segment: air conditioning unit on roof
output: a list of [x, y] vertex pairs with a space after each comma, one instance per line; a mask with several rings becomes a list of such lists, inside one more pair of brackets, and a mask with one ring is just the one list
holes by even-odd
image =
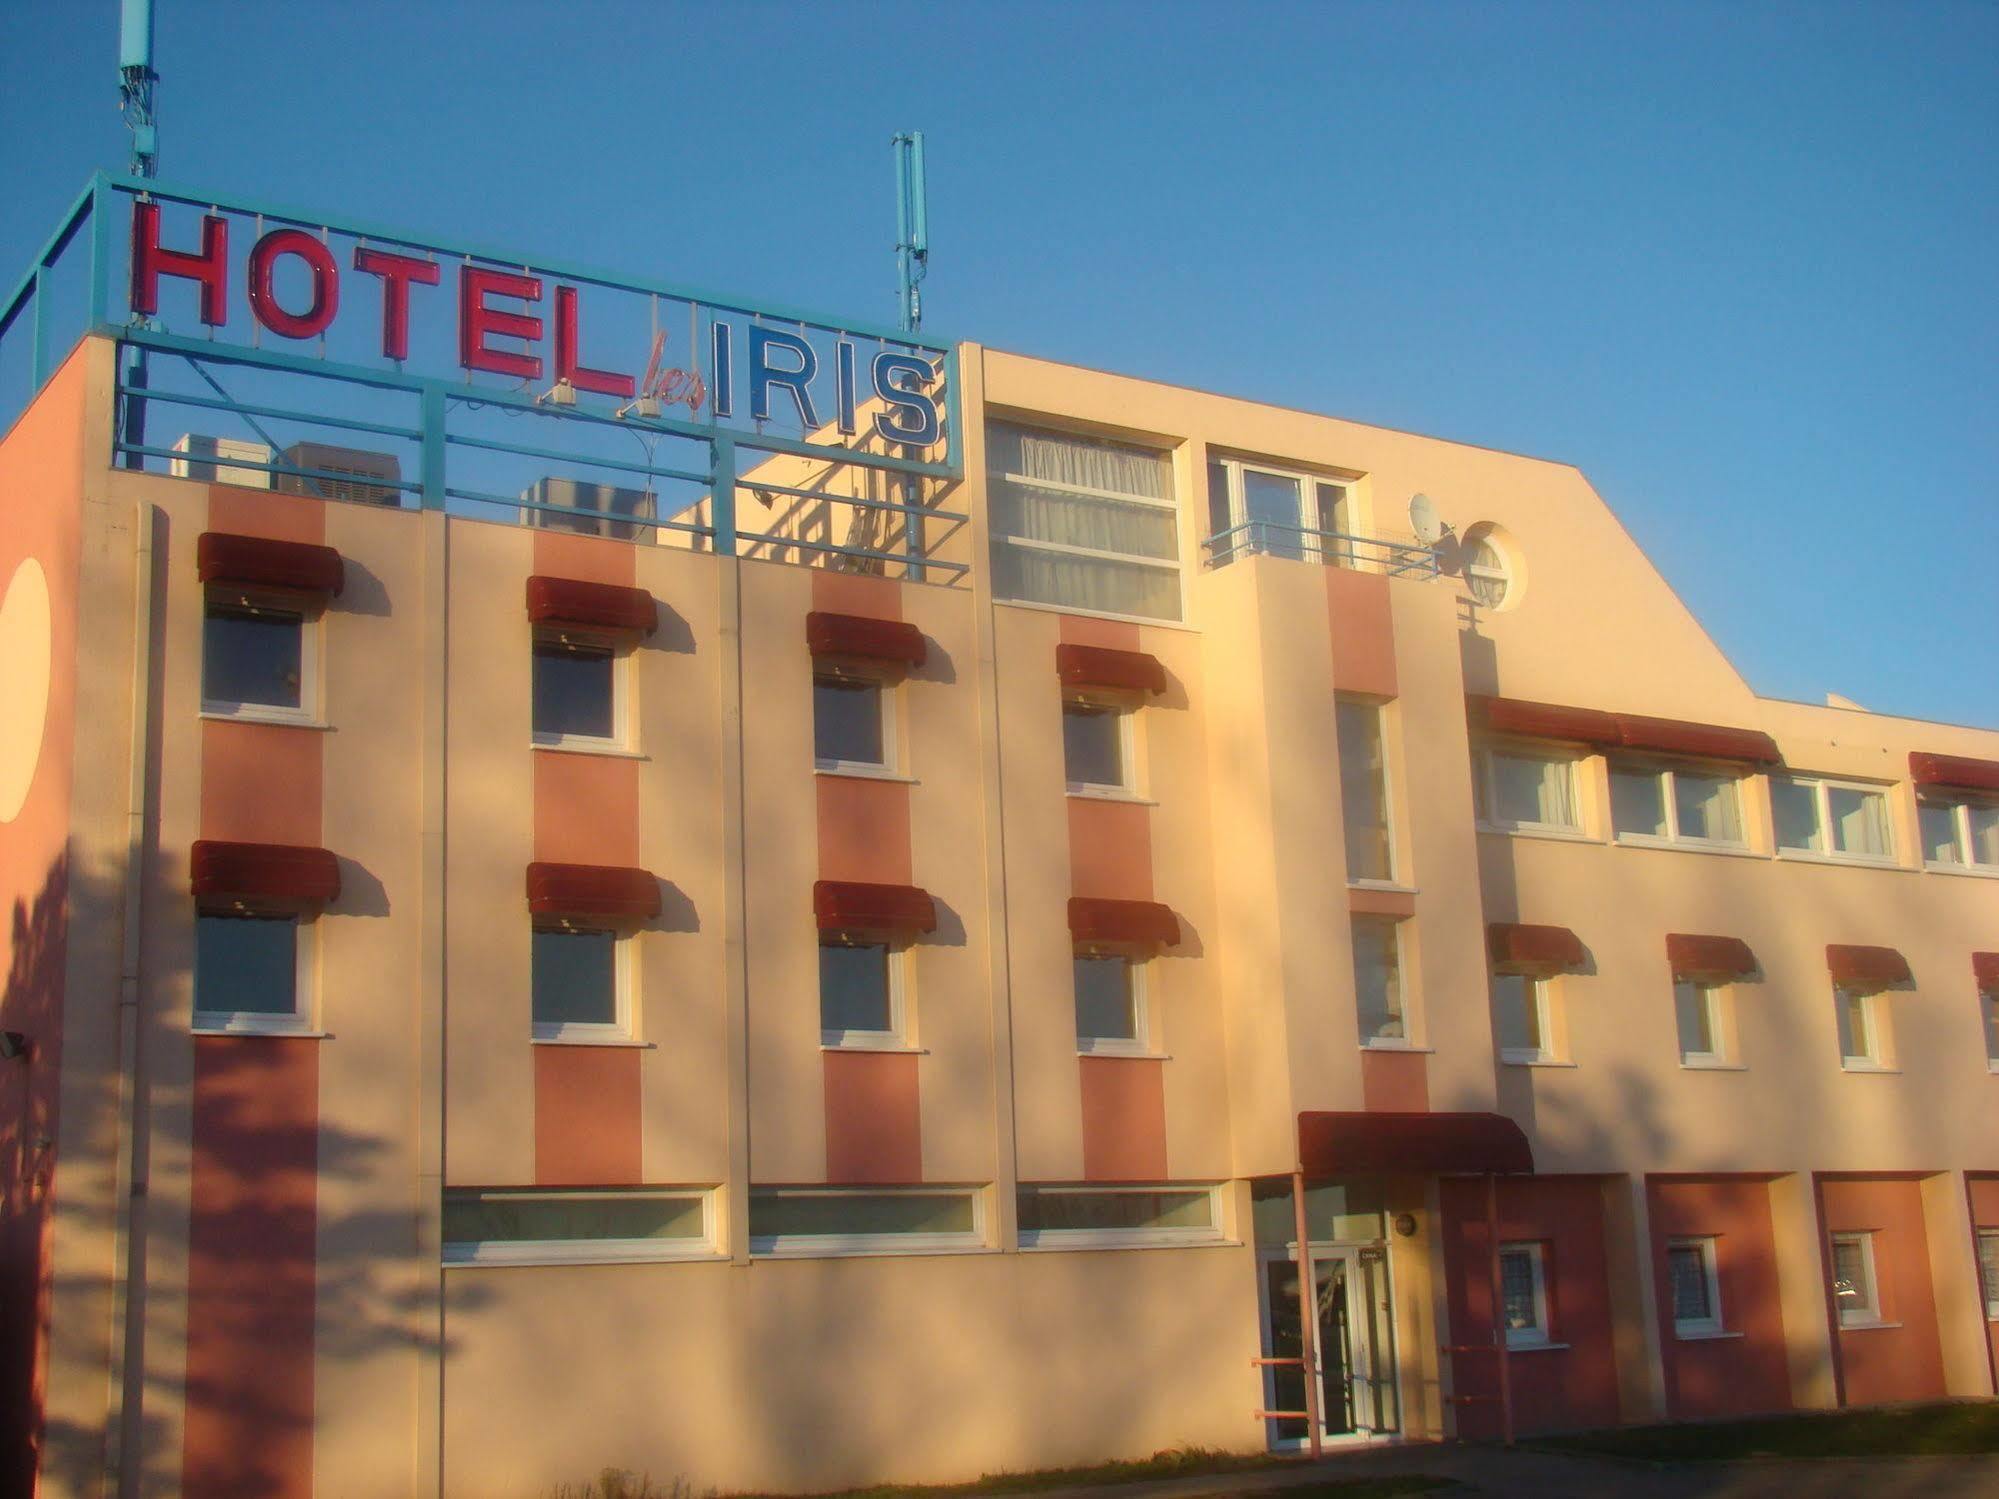
[[272, 476], [266, 469], [234, 466], [238, 464], [269, 464], [272, 460], [272, 450], [262, 443], [184, 433], [173, 445], [173, 452], [188, 455], [170, 460], [169, 471], [172, 477], [262, 489], [270, 489]]
[[651, 540], [654, 527], [632, 523], [656, 518], [655, 496], [647, 492], [556, 477], [544, 477], [523, 493], [522, 499], [534, 506], [553, 506], [570, 514], [535, 508], [523, 508], [523, 522], [530, 526], [622, 540]]
[[403, 493], [395, 484], [400, 478], [400, 465], [395, 455], [303, 441], [284, 450], [283, 462], [295, 468], [313, 470], [314, 475], [278, 474], [272, 487], [280, 492], [345, 501], [400, 507]]

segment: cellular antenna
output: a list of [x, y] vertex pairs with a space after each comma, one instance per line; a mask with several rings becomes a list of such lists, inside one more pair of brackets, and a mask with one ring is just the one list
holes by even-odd
[[892, 137], [897, 173], [898, 242], [896, 247], [899, 273], [901, 329], [912, 334], [921, 328], [920, 284], [927, 274], [927, 218], [923, 136], [921, 132], [907, 132]]
[[120, 35], [120, 90], [121, 112], [132, 134], [130, 176], [150, 179], [157, 175], [158, 144], [154, 97], [158, 75], [153, 67], [153, 0], [122, 0]]

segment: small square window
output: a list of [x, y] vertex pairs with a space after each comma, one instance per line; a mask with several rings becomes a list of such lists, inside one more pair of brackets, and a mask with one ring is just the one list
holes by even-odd
[[210, 593], [204, 616], [202, 671], [202, 710], [207, 713], [285, 720], [311, 720], [317, 711], [314, 677], [317, 628], [295, 602], [234, 593]]
[[1877, 994], [1839, 986], [1835, 991], [1838, 1034], [1843, 1068], [1850, 1070], [1880, 1070], [1888, 1065], [1885, 1029], [1885, 1011]]
[[1502, 1244], [1499, 1252], [1502, 1306], [1506, 1340], [1509, 1347], [1540, 1346], [1550, 1342], [1545, 1255], [1545, 1246], [1539, 1243]]
[[1894, 860], [1885, 790], [1879, 787], [1816, 778], [1772, 775], [1770, 789], [1778, 852], [1808, 853], [1836, 859], [1883, 863]]
[[1723, 1004], [1728, 991], [1725, 986], [1680, 977], [1674, 984], [1675, 1016], [1681, 1062], [1688, 1066], [1714, 1066], [1727, 1061], [1727, 1048], [1724, 1037]]
[[537, 632], [533, 648], [533, 741], [543, 745], [622, 746], [625, 739], [625, 710], [623, 699], [625, 659], [612, 643], [603, 639], [552, 632]]
[[1924, 793], [1918, 802], [1919, 824], [1924, 862], [1931, 867], [1981, 869], [1999, 872], [1999, 800], [1971, 797], [1955, 797], [1939, 793]]
[[277, 1032], [303, 1030], [308, 1023], [307, 942], [302, 939], [300, 918], [292, 914], [204, 911], [197, 915], [194, 987], [194, 1028]]
[[1876, 1324], [1882, 1320], [1877, 1290], [1874, 1238], [1873, 1232], [1835, 1233], [1831, 1238], [1834, 1291], [1839, 1323], [1843, 1326], [1862, 1326]]
[[1073, 959], [1074, 991], [1078, 1051], [1090, 1053], [1141, 1054], [1149, 1050], [1141, 965], [1129, 954], [1110, 952], [1078, 952]]
[[1740, 848], [1745, 846], [1736, 775], [1684, 766], [1655, 766], [1637, 762], [1612, 762], [1609, 769], [1614, 830], [1619, 839]]
[[1681, 1338], [1719, 1335], [1723, 1330], [1716, 1240], [1710, 1237], [1674, 1239], [1667, 1245], [1667, 1266], [1675, 1333]]
[[611, 930], [569, 925], [538, 925], [533, 929], [531, 974], [533, 1035], [535, 1039], [575, 1041], [623, 1039], [630, 1035], [628, 939]]
[[903, 954], [884, 938], [863, 934], [823, 933], [818, 947], [822, 1044], [830, 1046], [899, 1046], [905, 1044], [902, 992]]
[[1407, 1046], [1411, 1039], [1404, 1001], [1401, 956], [1401, 930], [1399, 921], [1380, 917], [1355, 917], [1351, 922], [1356, 1008], [1362, 1045]]
[[1132, 759], [1130, 710], [1122, 705], [1087, 699], [1070, 699], [1062, 704], [1065, 769], [1068, 790], [1073, 793], [1129, 793], [1134, 789]]
[[1502, 1061], [1525, 1064], [1543, 1063], [1555, 1060], [1551, 1019], [1551, 980], [1540, 976], [1515, 972], [1494, 973], [1492, 983]]
[[814, 675], [814, 751], [817, 768], [831, 770], [885, 771], [893, 768], [892, 688], [879, 677], [823, 672]]
[[1581, 834], [1583, 830], [1575, 792], [1574, 759], [1566, 754], [1522, 748], [1494, 746], [1483, 751], [1483, 770], [1477, 787], [1482, 794], [1480, 812], [1484, 822], [1503, 829]]

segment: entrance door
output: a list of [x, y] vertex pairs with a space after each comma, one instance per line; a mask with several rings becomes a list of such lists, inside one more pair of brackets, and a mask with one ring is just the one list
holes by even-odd
[[[1384, 1248], [1377, 1246], [1313, 1244], [1307, 1256], [1314, 1290], [1314, 1378], [1324, 1440], [1362, 1439], [1399, 1430], [1391, 1296]], [[1262, 1259], [1265, 1356], [1296, 1359], [1302, 1347], [1296, 1250], [1268, 1252]], [[1267, 1410], [1305, 1410], [1305, 1370], [1280, 1366], [1267, 1369]], [[1271, 1420], [1273, 1446], [1304, 1446], [1309, 1439], [1306, 1420], [1290, 1417]]]

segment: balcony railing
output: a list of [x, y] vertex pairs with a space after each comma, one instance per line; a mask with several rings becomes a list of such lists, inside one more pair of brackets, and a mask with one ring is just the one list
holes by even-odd
[[1211, 536], [1203, 542], [1206, 566], [1217, 569], [1242, 557], [1256, 555], [1279, 557], [1406, 577], [1433, 577], [1439, 573], [1439, 558], [1434, 548], [1415, 542], [1311, 529], [1267, 520], [1251, 520]]

